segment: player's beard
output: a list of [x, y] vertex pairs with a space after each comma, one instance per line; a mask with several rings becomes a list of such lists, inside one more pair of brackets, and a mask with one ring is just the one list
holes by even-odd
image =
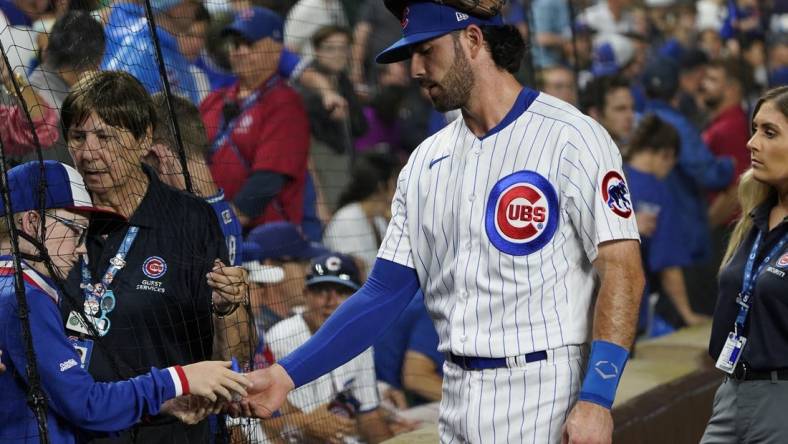
[[441, 81], [436, 83], [442, 93], [436, 96], [430, 95], [434, 108], [441, 113], [446, 112], [463, 107], [467, 102], [474, 84], [474, 75], [469, 62], [460, 45], [459, 38], [454, 34], [454, 60], [450, 68]]

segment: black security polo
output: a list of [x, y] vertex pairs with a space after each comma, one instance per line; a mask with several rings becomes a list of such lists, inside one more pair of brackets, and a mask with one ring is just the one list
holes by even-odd
[[[755, 370], [768, 370], [788, 368], [788, 263], [788, 245], [770, 260], [755, 282], [754, 296], [746, 323], [743, 336], [747, 338], [741, 360]], [[715, 311], [709, 349], [710, 355], [716, 360], [725, 344], [728, 334], [732, 331], [739, 307], [735, 301], [741, 290], [745, 265], [758, 231], [765, 233], [753, 267], [756, 270], [765, 257], [788, 231], [788, 217], [770, 232], [768, 225], [769, 215], [776, 202], [775, 197], [754, 210], [750, 216], [753, 220], [753, 228], [736, 252], [729, 264], [722, 271], [720, 275], [719, 295]]]
[[[139, 232], [126, 258], [126, 265], [119, 272], [110, 286], [116, 298], [116, 307], [108, 314], [111, 324], [108, 334], [96, 341], [88, 370], [98, 381], [114, 381], [149, 371], [151, 367], [162, 368], [177, 364], [186, 364], [211, 358], [213, 335], [210, 288], [205, 280], [217, 257], [228, 263], [225, 242], [212, 209], [203, 200], [163, 184], [149, 167], [143, 166], [150, 182], [146, 193], [128, 222], [111, 221], [96, 215], [91, 221], [87, 244], [90, 271], [96, 283], [106, 271], [110, 260], [116, 253], [130, 225], [139, 227]], [[84, 299], [79, 287], [81, 277], [78, 265], [70, 274], [67, 285], [69, 295], [61, 306], [65, 320], [76, 302], [79, 310]]]

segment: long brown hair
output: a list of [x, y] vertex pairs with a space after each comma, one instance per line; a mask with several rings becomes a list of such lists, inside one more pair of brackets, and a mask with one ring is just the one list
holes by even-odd
[[[741, 217], [735, 226], [722, 262], [723, 266], [727, 264], [752, 228], [752, 221], [749, 215], [753, 210], [772, 196], [777, 191], [770, 185], [759, 181], [754, 178], [752, 168], [742, 175], [737, 191], [742, 210]], [[767, 102], [773, 103], [784, 116], [788, 118], [788, 86], [782, 86], [767, 91], [758, 101], [754, 109], [753, 118], [757, 115], [763, 104]]]

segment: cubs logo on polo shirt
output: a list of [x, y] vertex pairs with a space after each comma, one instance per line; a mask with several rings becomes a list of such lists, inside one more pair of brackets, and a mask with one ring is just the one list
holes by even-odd
[[142, 271], [148, 278], [153, 279], [159, 279], [166, 273], [167, 269], [167, 265], [165, 261], [160, 257], [156, 256], [151, 256], [145, 260], [142, 266]]
[[623, 218], [629, 218], [632, 213], [632, 206], [628, 187], [624, 178], [618, 171], [608, 171], [605, 175], [602, 181], [601, 191], [603, 200], [611, 211], [615, 214]]
[[781, 256], [776, 262], [776, 266], [782, 269], [787, 268], [788, 268], [788, 252], [787, 252]]
[[554, 188], [546, 178], [533, 171], [519, 171], [503, 178], [494, 185], [488, 199], [485, 217], [485, 229], [490, 242], [502, 252], [517, 256], [528, 255], [544, 247], [552, 238], [556, 230], [559, 218], [558, 198]]

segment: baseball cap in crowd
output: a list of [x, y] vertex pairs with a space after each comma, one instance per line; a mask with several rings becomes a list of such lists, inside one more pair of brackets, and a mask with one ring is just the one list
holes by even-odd
[[[44, 209], [64, 209], [76, 211], [103, 212], [114, 214], [108, 211], [100, 210], [93, 205], [81, 175], [73, 168], [56, 161], [48, 160], [43, 162], [43, 177], [46, 183]], [[42, 165], [36, 161], [32, 161], [17, 166], [8, 171], [8, 185], [10, 193], [11, 209], [12, 213], [41, 209], [39, 196], [42, 174]], [[5, 205], [0, 207], [0, 216], [5, 215]]]
[[254, 260], [261, 261], [267, 259], [283, 259], [306, 260], [325, 254], [329, 251], [318, 244], [310, 243], [295, 224], [287, 222], [272, 222], [254, 228], [248, 235], [244, 244], [244, 261]]
[[225, 27], [222, 31], [222, 35], [237, 33], [250, 42], [256, 42], [268, 37], [278, 42], [283, 42], [283, 20], [278, 14], [267, 8], [254, 6], [237, 12], [232, 23]]
[[635, 52], [635, 48], [631, 39], [625, 36], [614, 33], [608, 33], [597, 36], [594, 40], [594, 50], [592, 66], [591, 70], [594, 76], [603, 76], [617, 74], [620, 70], [631, 62]]
[[250, 261], [248, 262], [243, 262], [242, 267], [248, 271], [248, 280], [255, 283], [268, 284], [276, 284], [282, 282], [285, 277], [284, 270], [280, 267], [272, 265], [264, 265], [257, 261]]
[[450, 6], [429, 1], [410, 2], [404, 11], [401, 22], [403, 37], [377, 55], [376, 61], [381, 64], [398, 62], [408, 59], [411, 54], [411, 47], [416, 44], [439, 37], [454, 31], [463, 29], [472, 24], [479, 26], [488, 25], [500, 26], [504, 24], [500, 14], [487, 19], [480, 18], [460, 11]]
[[642, 78], [643, 85], [648, 94], [655, 94], [664, 97], [673, 96], [678, 89], [679, 85], [679, 69], [677, 64], [670, 59], [662, 57], [658, 57], [650, 61], [645, 67]]
[[309, 271], [306, 277], [306, 286], [310, 286], [322, 283], [334, 283], [343, 285], [355, 290], [359, 289], [361, 285], [360, 282], [359, 271], [352, 257], [342, 254], [333, 252], [313, 259], [310, 264]]

